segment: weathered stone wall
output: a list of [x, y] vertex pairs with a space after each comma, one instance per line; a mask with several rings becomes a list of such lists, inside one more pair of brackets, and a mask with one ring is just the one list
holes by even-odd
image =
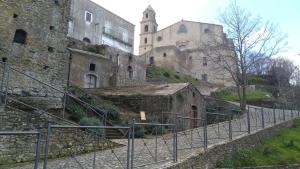
[[207, 151], [191, 157], [190, 158], [175, 164], [169, 167], [166, 167], [166, 169], [210, 169], [215, 168], [216, 162], [219, 160], [223, 160], [226, 158], [230, 157], [236, 152], [242, 149], [253, 147], [274, 136], [280, 133], [281, 129], [284, 128], [291, 127], [293, 124], [293, 120], [290, 120], [274, 126], [243, 137], [237, 139], [230, 142], [219, 145], [216, 145], [212, 147], [210, 147]]
[[[131, 53], [133, 53], [134, 37], [134, 30], [135, 26], [131, 23], [127, 21], [119, 16], [109, 11], [95, 3], [89, 0], [70, 0], [72, 5], [71, 10], [71, 18], [72, 18], [69, 22], [69, 27], [68, 36], [82, 41], [84, 38], [88, 38], [91, 42], [91, 44], [98, 44], [96, 45], [106, 44], [110, 46], [115, 47], [124, 51]], [[87, 22], [85, 19], [85, 13], [88, 12], [92, 14], [92, 22]]]
[[[72, 154], [80, 154], [92, 151], [95, 145], [96, 149], [99, 150], [106, 149], [109, 147], [119, 146], [116, 144], [107, 140], [99, 139], [94, 135], [87, 131], [79, 129], [52, 129], [52, 135], [50, 140], [49, 151], [49, 158], [68, 157]], [[5, 111], [0, 113], [0, 131], [32, 131], [37, 129], [41, 129], [41, 138], [40, 157], [44, 157], [44, 153], [45, 143], [47, 131], [47, 127], [49, 123], [54, 124], [69, 124], [71, 123], [61, 122], [57, 119], [55, 119], [50, 116], [43, 114], [38, 114], [42, 112], [31, 112], [31, 113], [18, 110], [17, 109], [7, 108]], [[0, 166], [10, 164], [22, 162], [33, 161], [35, 158], [35, 151], [36, 135], [31, 135], [29, 136], [0, 136]]]
[[[0, 3], [0, 58], [1, 58], [14, 66], [13, 67], [42, 81], [62, 90], [66, 80], [66, 68], [68, 53], [66, 49], [67, 43], [66, 35], [67, 33], [67, 21], [69, 14], [69, 0], [50, 1], [48, 0], [38, 0], [34, 1], [30, 0], [1, 0]], [[48, 92], [48, 89], [44, 86], [14, 71], [10, 71], [10, 82], [9, 80], [10, 92], [17, 94], [28, 93], [29, 95], [40, 96], [52, 96], [61, 97], [62, 95], [56, 92]], [[19, 28], [26, 32], [27, 36], [25, 36], [25, 44], [14, 42], [15, 33]]]
[[[88, 79], [86, 79], [86, 75], [93, 75], [97, 77], [96, 84], [96, 88], [102, 87], [117, 86], [135, 86], [145, 84], [146, 80], [146, 63], [144, 57], [132, 55], [132, 54], [124, 52], [116, 48], [113, 48], [106, 45], [92, 45], [84, 43], [78, 40], [72, 39], [70, 38], [69, 46], [72, 53], [71, 69], [70, 78], [72, 84], [84, 88], [88, 88], [86, 84], [85, 84]], [[95, 64], [95, 70], [90, 72], [90, 64]], [[132, 72], [130, 76], [129, 68], [130, 68]]]

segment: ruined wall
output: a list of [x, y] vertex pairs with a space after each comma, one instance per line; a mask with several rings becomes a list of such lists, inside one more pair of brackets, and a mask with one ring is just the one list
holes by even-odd
[[[30, 75], [44, 82], [52, 85], [62, 90], [66, 80], [66, 69], [68, 54], [66, 49], [67, 43], [66, 35], [67, 33], [67, 21], [69, 14], [69, 1], [67, 0], [52, 1], [46, 0], [39, 0], [35, 1], [29, 0], [1, 0], [0, 3], [0, 57], [2, 61], [6, 60], [16, 68], [22, 72]], [[10, 92], [17, 94], [27, 93], [28, 95], [41, 96], [50, 96], [61, 97], [62, 95], [58, 93], [45, 91], [45, 87], [38, 83], [34, 82], [30, 79], [23, 76], [18, 73], [12, 71], [10, 75]], [[15, 36], [16, 30], [20, 30], [18, 35], [22, 35], [24, 39], [20, 38], [20, 36]], [[19, 42], [24, 41], [24, 44]]]

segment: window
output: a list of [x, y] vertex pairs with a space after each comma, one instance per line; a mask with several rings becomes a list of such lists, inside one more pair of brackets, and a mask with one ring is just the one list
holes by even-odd
[[149, 58], [149, 63], [150, 65], [154, 65], [154, 57], [153, 56]]
[[96, 65], [93, 63], [91, 63], [89, 67], [90, 72], [91, 71], [95, 71]]
[[145, 38], [144, 41], [145, 44], [147, 44], [147, 38]]
[[131, 54], [128, 58], [128, 62], [131, 63], [133, 59], [132, 55]]
[[85, 21], [89, 23], [93, 23], [92, 22], [93, 17], [92, 19], [92, 13], [91, 13], [87, 11], [85, 11]]
[[183, 24], [182, 23], [179, 27], [177, 34], [178, 32], [178, 34], [183, 33], [187, 33], [188, 32], [186, 26]]
[[18, 15], [14, 13], [13, 16], [13, 18], [18, 18]]
[[157, 41], [161, 41], [162, 39], [161, 35], [160, 37], [159, 35], [157, 38]]
[[108, 34], [112, 33], [111, 32], [111, 23], [109, 21], [105, 21], [104, 32]]
[[13, 42], [16, 43], [22, 44], [26, 44], [27, 34], [27, 32], [23, 31], [25, 30], [19, 29], [17, 30], [16, 31], [14, 37], [14, 38]]
[[145, 25], [144, 31], [147, 32], [148, 32], [148, 25]]
[[122, 33], [122, 37], [123, 41], [124, 42], [128, 43], [129, 35], [128, 37], [128, 33], [125, 29]]
[[85, 37], [84, 39], [83, 37], [83, 42], [87, 43], [91, 43], [91, 42], [89, 38]]
[[85, 88], [96, 88], [97, 86], [97, 76], [92, 74], [87, 74], [85, 78]]
[[163, 53], [163, 57], [166, 57], [168, 55], [165, 53]]
[[207, 74], [202, 74], [202, 80], [204, 81], [208, 81], [208, 79]]
[[133, 70], [131, 66], [128, 66], [127, 70], [128, 72], [128, 76], [131, 80], [133, 77]]
[[207, 66], [207, 57], [203, 57], [203, 66]]
[[147, 14], [146, 12], [145, 17], [148, 18], [148, 13]]
[[6, 62], [7, 60], [7, 58], [6, 57], [2, 57], [2, 62]]

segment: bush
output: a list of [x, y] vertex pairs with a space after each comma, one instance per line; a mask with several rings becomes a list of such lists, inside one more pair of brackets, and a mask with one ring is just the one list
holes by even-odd
[[112, 120], [116, 121], [120, 120], [120, 116], [119, 109], [115, 106], [111, 104], [103, 104], [105, 105], [101, 105], [100, 108], [101, 109], [105, 112], [107, 113], [107, 118], [108, 120]]
[[143, 138], [145, 135], [145, 128], [144, 130], [143, 126], [139, 125], [135, 125], [134, 127], [134, 131], [135, 133], [134, 134], [135, 138]]
[[86, 116], [86, 112], [83, 110], [81, 106], [71, 101], [72, 102], [68, 104], [67, 107], [67, 108], [70, 113], [70, 119], [76, 122], [79, 122], [82, 118]]
[[177, 79], [180, 79], [180, 76], [176, 75], [173, 76]]
[[[79, 124], [82, 126], [103, 126], [103, 123], [100, 121], [101, 120], [93, 117], [82, 117], [84, 118], [80, 119]], [[92, 131], [102, 135], [104, 133], [104, 129], [89, 129]]]
[[168, 72], [164, 72], [163, 75], [164, 76], [168, 78], [170, 77], [170, 74]]

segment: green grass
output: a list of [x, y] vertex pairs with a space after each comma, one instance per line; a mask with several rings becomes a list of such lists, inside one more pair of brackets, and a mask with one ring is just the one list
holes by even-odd
[[183, 74], [179, 72], [174, 71], [164, 68], [154, 66], [149, 68], [148, 67], [147, 74], [147, 79], [158, 79], [162, 81], [166, 81], [170, 83], [191, 83], [195, 85], [198, 85], [202, 82], [195, 78], [194, 78], [191, 76]]
[[[221, 100], [232, 101], [239, 101], [239, 98], [236, 92], [231, 91], [227, 90], [222, 90], [224, 91], [214, 92], [210, 95], [216, 98]], [[248, 91], [246, 94], [248, 102], [249, 101], [259, 101], [271, 99], [271, 97], [272, 95], [266, 92], [262, 91]]]
[[296, 119], [294, 125], [290, 128], [282, 129], [280, 134], [268, 140], [262, 144], [250, 149], [241, 150], [233, 155], [232, 158], [223, 160], [217, 162], [217, 167], [230, 168], [240, 167], [253, 166], [279, 165], [296, 164], [300, 164], [300, 119]]

